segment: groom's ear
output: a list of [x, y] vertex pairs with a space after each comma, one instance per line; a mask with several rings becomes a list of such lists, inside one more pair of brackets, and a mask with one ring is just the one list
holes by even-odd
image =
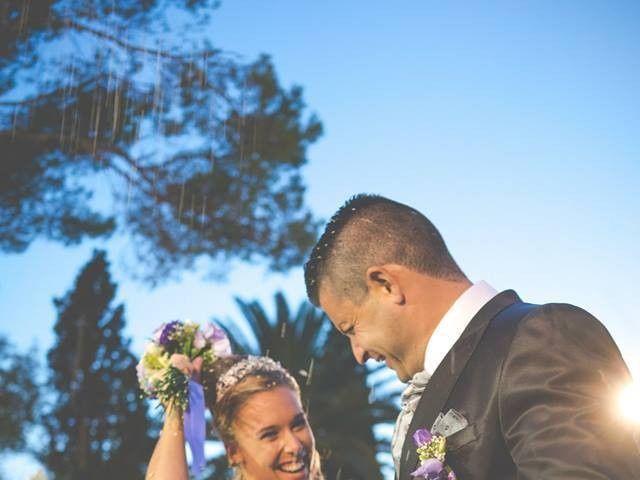
[[400, 280], [401, 277], [394, 265], [384, 265], [380, 266], [372, 266], [367, 269], [366, 274], [366, 281], [369, 292], [374, 295], [383, 300], [390, 301], [394, 304], [402, 306], [405, 302], [405, 297]]

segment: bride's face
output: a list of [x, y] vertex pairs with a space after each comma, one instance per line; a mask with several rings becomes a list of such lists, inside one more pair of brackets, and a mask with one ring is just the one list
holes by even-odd
[[232, 463], [238, 465], [243, 473], [243, 478], [250, 480], [306, 480], [309, 476], [310, 461], [314, 447], [314, 439], [297, 394], [286, 387], [277, 387], [273, 389], [255, 394], [239, 409], [233, 424], [233, 430], [236, 442], [234, 446], [229, 447], [229, 456]]

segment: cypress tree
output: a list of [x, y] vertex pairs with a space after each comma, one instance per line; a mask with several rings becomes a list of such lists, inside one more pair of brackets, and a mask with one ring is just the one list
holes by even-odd
[[135, 370], [136, 359], [129, 349], [130, 341], [122, 335], [125, 322], [123, 305], [112, 306], [116, 288], [110, 277], [105, 252], [95, 251], [92, 259], [81, 270], [72, 289], [63, 297], [53, 300], [59, 315], [55, 326], [56, 342], [47, 357], [50, 370], [50, 386], [52, 390], [48, 414], [43, 419], [48, 436], [48, 444], [41, 459], [58, 480], [108, 479], [116, 474], [121, 478], [131, 479], [142, 478], [154, 441], [150, 434], [150, 425], [145, 404], [140, 398]]

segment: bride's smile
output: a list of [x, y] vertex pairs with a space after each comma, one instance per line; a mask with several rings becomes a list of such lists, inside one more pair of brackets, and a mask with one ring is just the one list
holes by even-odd
[[242, 467], [246, 480], [265, 480], [269, 479], [306, 480], [309, 476], [310, 457], [314, 446], [313, 436], [296, 393], [285, 387], [278, 387], [271, 390], [260, 392], [251, 396], [238, 412], [234, 426], [236, 444], [229, 447], [229, 457], [234, 464]]

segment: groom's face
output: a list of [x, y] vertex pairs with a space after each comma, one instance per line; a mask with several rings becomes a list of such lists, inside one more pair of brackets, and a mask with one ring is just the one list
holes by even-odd
[[401, 317], [397, 307], [383, 297], [369, 291], [363, 301], [356, 303], [347, 297], [334, 294], [330, 286], [324, 286], [320, 291], [319, 302], [321, 307], [329, 317], [335, 327], [349, 339], [353, 355], [358, 363], [362, 364], [369, 359], [385, 362], [387, 366], [395, 371], [401, 381], [409, 381], [411, 375], [407, 360], [407, 351], [411, 341], [405, 329], [401, 328]]

